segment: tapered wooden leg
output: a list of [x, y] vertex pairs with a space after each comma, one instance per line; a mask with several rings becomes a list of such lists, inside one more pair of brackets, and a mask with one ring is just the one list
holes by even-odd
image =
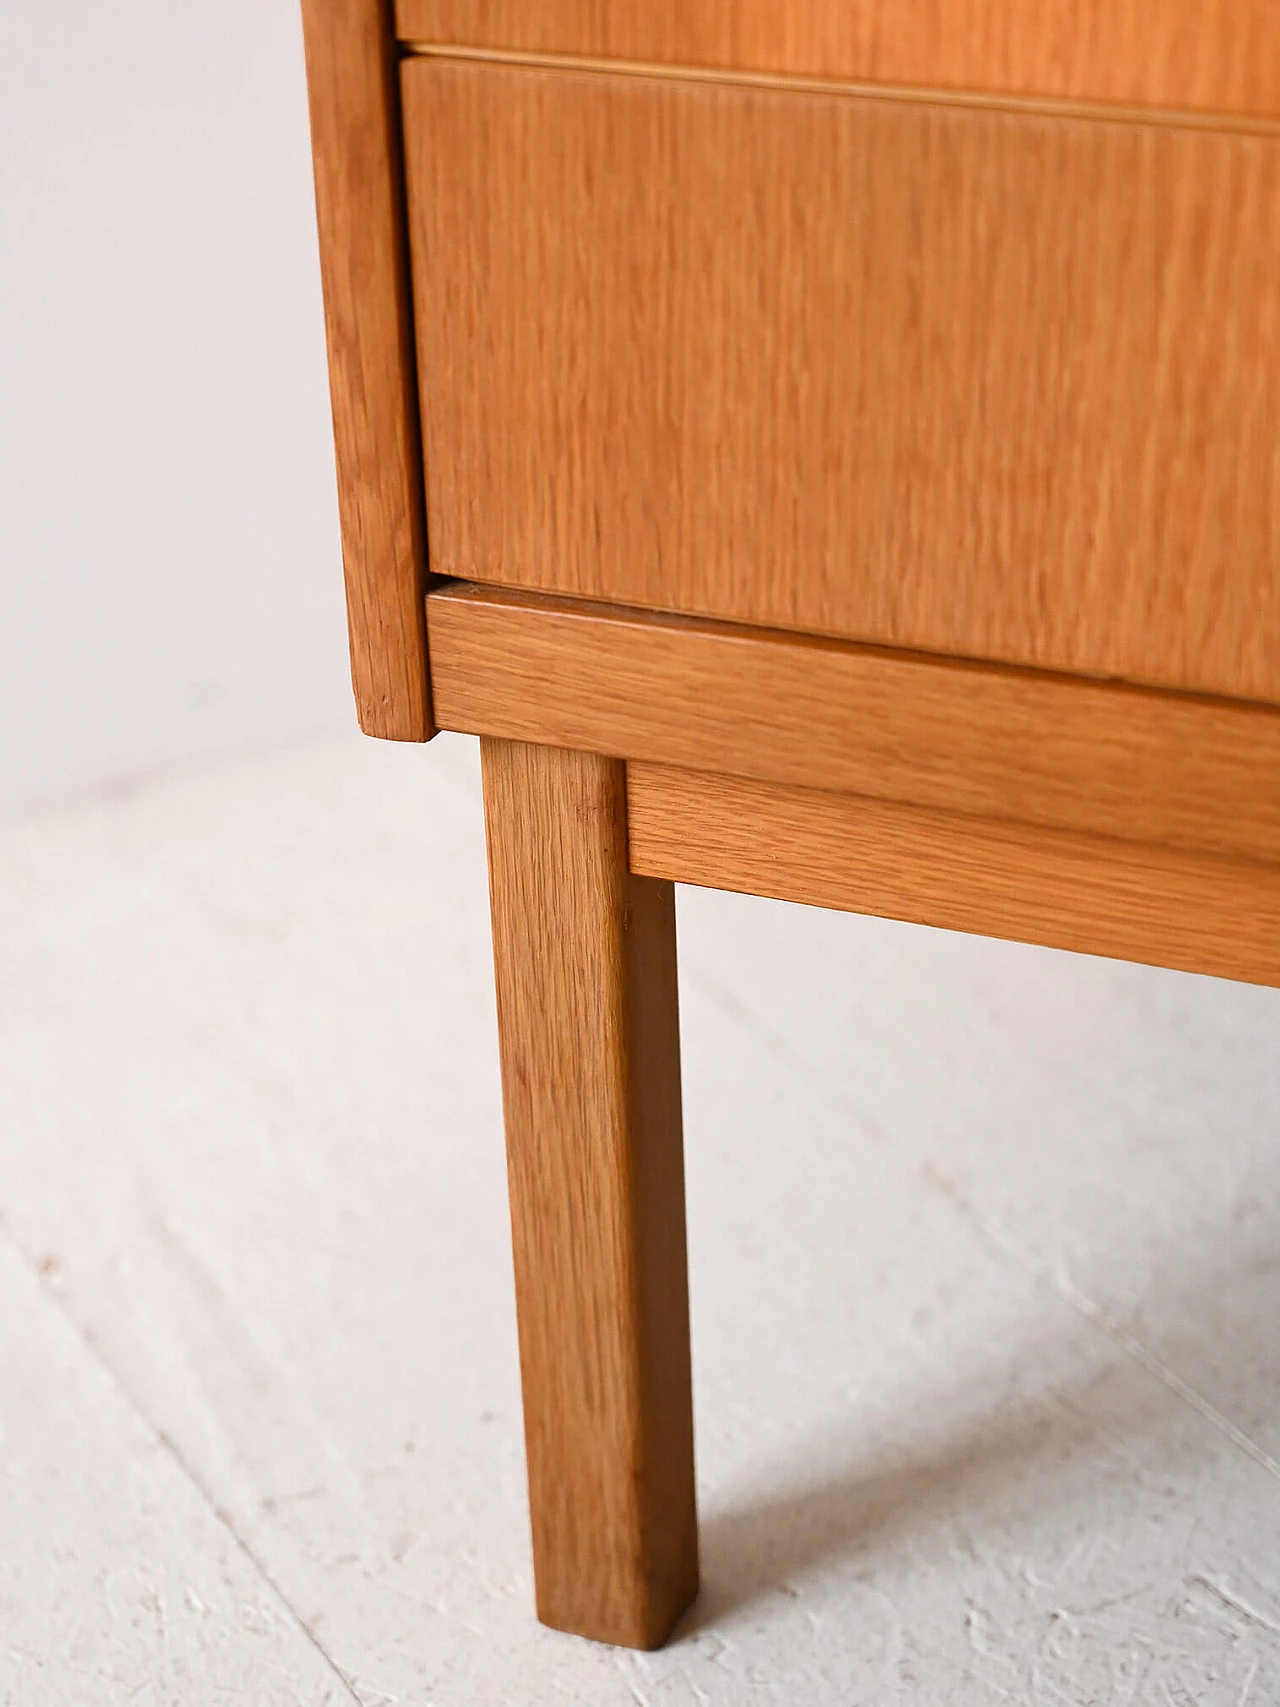
[[667, 882], [631, 876], [627, 862], [624, 765], [611, 759], [518, 743], [485, 739], [482, 753], [525, 1426], [538, 1616], [548, 1625], [613, 1643], [648, 1648], [661, 1643], [698, 1588], [693, 1458], [673, 887]]

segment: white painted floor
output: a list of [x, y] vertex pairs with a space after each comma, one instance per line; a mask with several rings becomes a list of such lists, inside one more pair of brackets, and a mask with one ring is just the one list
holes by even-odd
[[546, 1633], [531, 1615], [481, 821], [474, 745], [445, 737], [424, 751], [341, 740], [8, 826], [0, 844], [0, 1700], [15, 1707], [313, 1703], [466, 1707], [1060, 1703], [1163, 1707], [1273, 1707], [1280, 1689], [1280, 993], [692, 890], [679, 903], [704, 1596], [669, 1648], [643, 1657]]

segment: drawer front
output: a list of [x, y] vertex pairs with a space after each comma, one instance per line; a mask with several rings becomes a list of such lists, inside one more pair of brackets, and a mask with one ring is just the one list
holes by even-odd
[[403, 65], [406, 152], [432, 568], [466, 578], [952, 653], [1280, 701], [1280, 138], [1178, 125], [646, 76], [416, 58]]
[[612, 5], [590, 0], [394, 0], [400, 39], [490, 51], [680, 65], [846, 82], [932, 86], [1052, 99], [1267, 116], [1280, 114], [1280, 9], [1273, 0], [784, 0], [632, 0]]

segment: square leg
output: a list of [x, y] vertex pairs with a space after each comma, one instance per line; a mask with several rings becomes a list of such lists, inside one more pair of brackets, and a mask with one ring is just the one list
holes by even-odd
[[538, 1616], [550, 1626], [617, 1644], [643, 1648], [659, 1646], [698, 1590], [694, 1479], [673, 885], [628, 870], [624, 765], [617, 761], [548, 747], [485, 739], [482, 755], [525, 1428]]

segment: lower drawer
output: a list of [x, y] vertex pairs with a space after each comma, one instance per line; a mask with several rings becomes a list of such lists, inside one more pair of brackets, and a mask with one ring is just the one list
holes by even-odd
[[1271, 701], [1280, 699], [1280, 137], [1129, 116], [1110, 119], [649, 76], [417, 57], [402, 69], [432, 568], [469, 579]]

